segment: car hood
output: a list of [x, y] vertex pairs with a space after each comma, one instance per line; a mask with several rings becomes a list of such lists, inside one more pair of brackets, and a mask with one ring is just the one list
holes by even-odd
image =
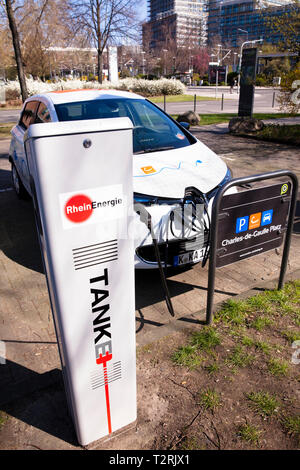
[[218, 185], [224, 179], [227, 169], [227, 165], [217, 155], [201, 142], [198, 141], [194, 144], [186, 147], [158, 152], [138, 155], [134, 155], [133, 160], [133, 180], [134, 192], [168, 198], [183, 198], [186, 187], [191, 186], [195, 187], [204, 193], [208, 192]]

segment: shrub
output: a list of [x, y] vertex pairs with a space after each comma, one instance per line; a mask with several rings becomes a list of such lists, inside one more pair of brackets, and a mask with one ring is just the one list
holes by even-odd
[[280, 94], [278, 100], [281, 110], [285, 110], [290, 113], [297, 113], [300, 109], [300, 94], [299, 90], [300, 86], [300, 69], [298, 66], [295, 70], [286, 74], [282, 77], [280, 89]]
[[[185, 87], [179, 80], [169, 79], [150, 80], [131, 78], [124, 78], [115, 83], [107, 82], [100, 84], [95, 81], [90, 81], [86, 82], [79, 80], [60, 80], [56, 82], [48, 82], [46, 83], [39, 80], [28, 79], [26, 80], [29, 97], [35, 94], [58, 90], [78, 89], [87, 88], [115, 89], [119, 90], [130, 91], [147, 96], [172, 95], [179, 95], [184, 93]], [[5, 91], [14, 94], [18, 97], [20, 96], [20, 87], [18, 81], [12, 81], [5, 85]]]
[[262, 86], [260, 87], [266, 86], [268, 85], [268, 81], [265, 75], [264, 74], [260, 74], [256, 76], [256, 86]]

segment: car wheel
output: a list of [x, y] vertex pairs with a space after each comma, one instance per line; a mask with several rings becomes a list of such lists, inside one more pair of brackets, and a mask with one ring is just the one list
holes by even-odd
[[18, 198], [23, 199], [28, 199], [29, 196], [27, 191], [24, 186], [20, 178], [17, 170], [14, 164], [12, 164], [12, 180], [13, 186], [15, 190], [18, 197]]

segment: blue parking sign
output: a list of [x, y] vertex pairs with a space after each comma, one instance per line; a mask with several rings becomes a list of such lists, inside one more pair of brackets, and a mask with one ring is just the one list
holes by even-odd
[[245, 217], [241, 217], [237, 218], [236, 223], [236, 233], [241, 233], [239, 232], [247, 231], [248, 228], [249, 216], [243, 216]]
[[263, 211], [262, 213], [261, 222], [261, 226], [264, 226], [270, 224], [272, 222], [273, 210], [274, 209], [269, 209], [271, 210]]

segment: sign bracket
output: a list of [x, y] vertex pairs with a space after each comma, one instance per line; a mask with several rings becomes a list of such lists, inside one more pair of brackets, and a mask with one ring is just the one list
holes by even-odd
[[291, 179], [292, 183], [291, 196], [288, 197], [290, 204], [287, 224], [286, 228], [281, 232], [286, 232], [278, 284], [278, 290], [282, 289], [284, 283], [284, 279], [286, 271], [290, 246], [297, 201], [298, 191], [298, 180], [296, 175], [292, 172], [288, 170], [278, 170], [276, 171], [263, 173], [261, 174], [237, 178], [233, 179], [220, 188], [215, 197], [213, 202], [211, 222], [211, 230], [209, 266], [208, 277], [207, 303], [206, 310], [206, 324], [212, 324], [213, 320], [213, 302], [215, 286], [215, 273], [217, 265], [218, 239], [218, 231], [220, 216], [220, 212], [221, 202], [224, 195], [229, 188], [266, 180], [287, 177]]

